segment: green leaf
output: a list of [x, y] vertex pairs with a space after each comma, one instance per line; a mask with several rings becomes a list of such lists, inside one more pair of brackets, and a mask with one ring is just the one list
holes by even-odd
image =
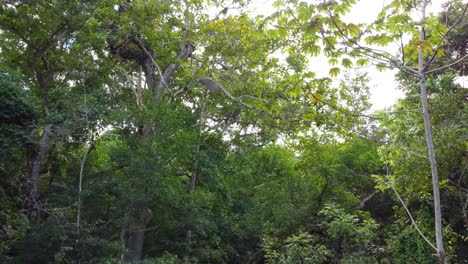
[[352, 37], [358, 36], [360, 34], [360, 30], [359, 27], [352, 23], [350, 23], [349, 25], [348, 23], [347, 29], [348, 27], [348, 31]]
[[382, 72], [386, 70], [388, 67], [389, 66], [384, 63], [380, 62], [376, 65], [378, 71]]
[[311, 101], [317, 105], [322, 105], [323, 103], [323, 96], [319, 93], [316, 92], [316, 93], [311, 94], [309, 97]]
[[335, 58], [331, 58], [328, 60], [328, 64], [333, 66], [338, 64], [338, 60]]
[[285, 3], [285, 1], [283, 0], [276, 0], [273, 4], [272, 3], [273, 7], [278, 8], [284, 5]]
[[342, 64], [341, 62], [342, 66], [344, 66], [346, 68], [351, 68], [353, 65], [352, 61], [349, 59], [348, 58], [344, 58], [343, 60], [342, 58]]
[[424, 52], [422, 53], [426, 54], [432, 51], [432, 47], [431, 44], [426, 41], [422, 40], [415, 40], [417, 41], [413, 41], [412, 44], [415, 48], [419, 48]]
[[357, 66], [362, 67], [368, 65], [370, 61], [368, 60], [370, 59], [365, 58], [361, 58], [357, 60], [356, 63]]
[[436, 53], [438, 58], [443, 57], [445, 53], [443, 49], [438, 49]]
[[331, 68], [329, 72], [330, 76], [332, 77], [336, 77], [340, 74], [341, 70], [340, 68], [336, 67], [332, 68]]

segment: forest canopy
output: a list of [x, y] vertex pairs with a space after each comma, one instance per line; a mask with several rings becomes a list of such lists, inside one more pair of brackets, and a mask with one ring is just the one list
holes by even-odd
[[[330, 263], [465, 263], [468, 258], [468, 199], [467, 90], [457, 81], [468, 76], [468, 4], [460, 0], [448, 0], [438, 14], [427, 13], [429, 0], [386, 0], [374, 22], [366, 24], [345, 19], [359, 0], [315, 1], [279, 0], [272, 3], [272, 12], [263, 16], [250, 11], [252, 2], [241, 0], [110, 0], [102, 1], [80, 0], [55, 1], [5, 0], [0, 3], [0, 263], [8, 263]], [[370, 99], [371, 68], [396, 71], [396, 84], [405, 95], [392, 106], [375, 112]], [[322, 65], [329, 73], [324, 77], [313, 71], [311, 65]]]

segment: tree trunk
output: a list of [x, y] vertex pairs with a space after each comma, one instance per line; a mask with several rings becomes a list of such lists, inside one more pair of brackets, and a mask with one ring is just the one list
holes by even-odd
[[[180, 61], [186, 60], [192, 53], [194, 48], [192, 44], [183, 42], [176, 59], [162, 70], [155, 61], [155, 53], [147, 45], [136, 38], [135, 44], [140, 48], [139, 55], [145, 56], [144, 60], [139, 60], [134, 56], [124, 56], [125, 54], [115, 52], [118, 58], [122, 58], [128, 60], [134, 60], [140, 65], [140, 79], [138, 85], [141, 83], [141, 70], [145, 75], [145, 81], [148, 89], [155, 99], [154, 102], [158, 108], [162, 100], [165, 89], [169, 88], [169, 84], [173, 74], [177, 70], [180, 65]], [[149, 208], [146, 206], [131, 204], [127, 214], [127, 219], [125, 224], [122, 229], [121, 238], [123, 252], [120, 259], [127, 261], [141, 260], [143, 254], [144, 230], [151, 217], [148, 217]], [[158, 128], [154, 128], [154, 124], [142, 122], [139, 126], [141, 140], [145, 141], [149, 139], [150, 135], [157, 135]], [[137, 104], [141, 111], [145, 109], [142, 107], [143, 97], [143, 93], [137, 92]], [[119, 12], [125, 12], [126, 8], [123, 7]]]
[[49, 137], [51, 126], [47, 124], [44, 129], [39, 145], [39, 150], [35, 158], [33, 159], [31, 167], [30, 174], [29, 178], [31, 183], [31, 188], [28, 200], [27, 206], [28, 216], [30, 220], [34, 220], [37, 216], [37, 212], [39, 204], [40, 180], [40, 172], [45, 159], [47, 153], [49, 149]]
[[[419, 49], [418, 64], [418, 70], [420, 89], [420, 93], [423, 112], [424, 126], [426, 142], [428, 151], [431, 168], [433, 192], [435, 223], [435, 228], [437, 252], [440, 264], [445, 264], [445, 254], [443, 244], [442, 224], [441, 217], [441, 209], [439, 185], [439, 180], [437, 168], [437, 163], [433, 143], [431, 127], [426, 85], [424, 69], [424, 58], [422, 48]], [[420, 27], [420, 40], [425, 41], [424, 27]], [[423, 6], [423, 17], [425, 9]]]
[[124, 260], [127, 261], [134, 261], [141, 260], [143, 256], [144, 232], [145, 231], [139, 230], [132, 230], [128, 235], [127, 241], [126, 248], [128, 251], [125, 255]]
[[123, 228], [122, 233], [122, 246], [125, 251], [120, 258], [125, 261], [140, 261], [143, 257], [144, 233], [147, 225], [152, 217], [151, 210], [145, 206], [131, 206], [127, 212], [126, 223]]

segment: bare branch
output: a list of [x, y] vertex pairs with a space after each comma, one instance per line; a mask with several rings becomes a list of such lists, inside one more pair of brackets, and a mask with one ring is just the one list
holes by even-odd
[[[167, 84], [175, 71], [176, 71], [180, 64], [177, 62], [172, 62], [166, 67], [162, 73], [161, 80], [159, 84], [158, 85], [158, 90], [160, 90], [164, 88], [168, 88]], [[181, 61], [187, 59], [190, 55], [193, 52], [194, 48], [193, 44], [189, 43], [187, 44], [183, 44], [179, 53], [176, 59], [177, 61]]]
[[422, 232], [419, 228], [414, 219], [410, 211], [401, 197], [395, 187], [392, 181], [390, 180], [389, 176], [388, 167], [387, 169], [387, 179], [392, 189], [402, 205], [407, 213], [410, 219], [412, 224], [421, 237], [425, 240], [428, 245], [430, 246], [437, 252], [438, 250], [429, 240]]
[[195, 76], [197, 76], [199, 72], [208, 61], [208, 58], [203, 61], [201, 59], [197, 58], [192, 54], [191, 57], [198, 61], [202, 63], [200, 66], [193, 75], [192, 78], [192, 79], [189, 84], [179, 89], [172, 93], [171, 94], [171, 100], [174, 100], [178, 95], [183, 93], [185, 92], [194, 86], [198, 80], [199, 79], [195, 79]]
[[235, 101], [244, 106], [248, 108], [253, 108], [252, 106], [245, 103], [240, 99], [240, 97], [237, 98], [231, 95], [231, 93], [225, 88], [215, 81], [211, 79], [206, 77], [203, 77], [198, 79], [198, 81], [202, 84], [211, 92], [221, 91], [227, 95], [231, 100]]
[[129, 83], [130, 88], [135, 96], [138, 109], [141, 110], [146, 109], [146, 107], [143, 103], [142, 99], [141, 80], [141, 68], [140, 66], [139, 77], [139, 84], [137, 85], [134, 84], [134, 81], [132, 77], [128, 73], [125, 69], [123, 70], [125, 78], [126, 78]]
[[428, 157], [413, 151], [398, 144], [393, 141], [389, 140], [380, 140], [376, 138], [369, 136], [358, 131], [354, 129], [346, 127], [344, 125], [337, 123], [336, 122], [337, 125], [347, 129], [351, 132], [357, 135], [362, 137], [373, 141], [379, 144], [389, 144], [401, 149], [407, 152], [408, 153], [421, 158], [428, 159], [430, 158]]
[[82, 184], [84, 173], [84, 167], [87, 157], [91, 151], [94, 145], [94, 140], [92, 139], [88, 146], [88, 147], [82, 159], [80, 159], [80, 167], [79, 178], [78, 195], [77, 208], [76, 225], [78, 233], [80, 232], [80, 227], [81, 207], [81, 200]]
[[365, 197], [364, 198], [364, 199], [360, 201], [360, 203], [353, 208], [353, 210], [357, 210], [361, 209], [366, 205], [364, 204], [368, 201], [379, 192], [379, 190], [375, 190], [374, 192], [370, 194]]
[[468, 7], [468, 3], [467, 3], [461, 15], [457, 21], [452, 25], [449, 28], [442, 37], [440, 37], [439, 41], [435, 50], [434, 49], [434, 53], [427, 63], [423, 66], [423, 70], [432, 63], [432, 62], [435, 58], [437, 54], [437, 52], [440, 48], [442, 44], [443, 41], [447, 36], [455, 27], [456, 26], [460, 24], [464, 17], [467, 11]]
[[135, 40], [141, 45], [139, 45], [142, 50], [146, 53], [151, 60], [152, 63], [156, 68], [160, 77], [160, 78], [165, 86], [168, 87], [167, 83], [165, 82], [164, 81], [163, 75], [161, 69], [154, 59], [150, 52], [149, 52], [140, 40], [136, 37], [135, 36]]
[[423, 155], [406, 148], [396, 144], [397, 143], [395, 143], [391, 141], [386, 141], [401, 149], [413, 155], [420, 157], [420, 158], [429, 159], [429, 157]]
[[468, 58], [468, 54], [466, 54], [466, 55], [455, 61], [451, 63], [440, 67], [426, 72], [423, 74], [427, 74], [426, 75], [431, 73], [445, 69], [453, 66], [463, 61]]

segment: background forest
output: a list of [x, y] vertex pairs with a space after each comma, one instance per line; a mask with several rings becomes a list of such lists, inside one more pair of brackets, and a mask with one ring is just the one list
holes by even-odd
[[[373, 24], [358, 24], [344, 18], [356, 1], [276, 1], [271, 16], [257, 16], [249, 11], [249, 2], [242, 0], [101, 0], [3, 0], [0, 6], [0, 263], [363, 263], [468, 263], [467, 90], [455, 82], [468, 73], [468, 5], [460, 0], [449, 0], [440, 14], [425, 14], [426, 0], [389, 0]], [[370, 111], [368, 66], [381, 70], [396, 69], [398, 83], [405, 96], [388, 110]], [[319, 77], [310, 68], [311, 64], [329, 65], [329, 76]]]

